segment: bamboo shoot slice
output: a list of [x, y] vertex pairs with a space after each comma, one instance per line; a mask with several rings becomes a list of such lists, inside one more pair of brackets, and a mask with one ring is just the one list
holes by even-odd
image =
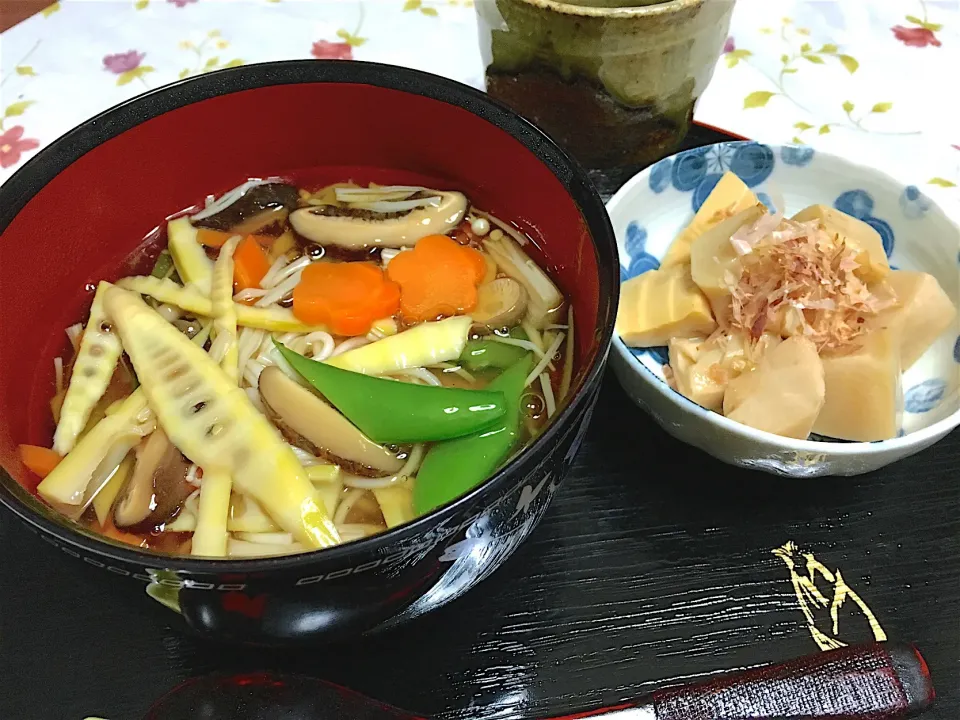
[[215, 360], [219, 362], [224, 371], [236, 383], [238, 378], [237, 314], [235, 309], [236, 305], [232, 300], [234, 266], [233, 255], [240, 241], [240, 236], [234, 236], [224, 243], [215, 264], [211, 292], [211, 301], [216, 337], [215, 345], [217, 352], [210, 351]]
[[388, 528], [393, 528], [413, 520], [415, 516], [412, 491], [408, 483], [404, 482], [381, 488], [377, 488], [372, 491], [379, 505], [380, 509]]
[[226, 555], [228, 535], [227, 528], [228, 523], [227, 519], [230, 510], [231, 482], [230, 474], [222, 469], [217, 469], [204, 472], [201, 484], [197, 518], [191, 546], [191, 555], [222, 557]]
[[103, 298], [105, 291], [111, 287], [110, 283], [101, 282], [98, 286], [74, 364], [70, 382], [61, 407], [60, 416], [54, 438], [53, 450], [64, 456], [75, 446], [78, 436], [85, 426], [95, 405], [104, 394], [116, 368], [122, 351], [120, 340], [109, 324], [103, 308]]
[[[131, 276], [118, 281], [117, 286], [181, 308], [195, 315], [210, 317], [214, 315], [212, 303], [208, 296], [191, 287], [183, 287], [168, 279], [161, 279], [148, 276]], [[238, 326], [255, 328], [278, 332], [309, 333], [327, 329], [322, 326], [306, 325], [298, 320], [289, 309], [252, 307], [235, 302]]]
[[[146, 435], [153, 430], [153, 415], [147, 404], [147, 399], [142, 390], [138, 389], [114, 408], [82, 438], [57, 466], [38, 486], [38, 493], [49, 502], [75, 506], [82, 503], [93, 474], [116, 443], [122, 441], [131, 434]], [[178, 331], [155, 314], [159, 321], [179, 335]]]
[[743, 181], [734, 173], [727, 170], [702, 205], [691, 222], [680, 234], [669, 247], [660, 265], [663, 268], [689, 263], [691, 256], [691, 245], [701, 235], [727, 218], [757, 205], [760, 201]]
[[181, 452], [207, 472], [223, 471], [230, 474], [237, 489], [255, 499], [281, 528], [291, 533], [307, 547], [324, 547], [339, 543], [339, 536], [296, 457], [266, 418], [253, 406], [245, 392], [223, 372], [210, 356], [146, 306], [135, 294], [112, 287], [105, 297], [105, 308], [115, 324], [140, 380], [142, 389], [164, 430]]
[[457, 359], [463, 352], [473, 320], [467, 316], [456, 316], [433, 322], [425, 322], [405, 331], [329, 358], [326, 362], [336, 367], [370, 375], [384, 375], [406, 369], [429, 366]]
[[211, 289], [213, 270], [213, 263], [207, 256], [197, 238], [198, 232], [187, 217], [182, 217], [168, 222], [167, 228], [168, 242], [168, 247], [178, 274], [185, 284], [195, 286], [201, 293], [209, 294]]

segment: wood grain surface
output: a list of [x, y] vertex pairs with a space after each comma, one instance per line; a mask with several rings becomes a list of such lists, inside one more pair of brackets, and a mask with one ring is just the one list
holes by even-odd
[[[669, 438], [626, 398], [609, 372], [586, 443], [541, 527], [506, 565], [465, 598], [409, 626], [343, 645], [293, 652], [232, 649], [202, 643], [185, 634], [172, 612], [147, 599], [142, 585], [89, 567], [50, 548], [5, 511], [0, 512], [0, 718], [7, 720], [78, 720], [90, 714], [114, 720], [139, 720], [153, 700], [187, 677], [214, 671], [282, 670], [322, 677], [412, 711], [454, 720], [547, 717], [590, 706], [614, 704], [661, 686], [818, 651], [785, 562], [772, 551], [793, 540], [799, 565], [807, 551], [867, 607], [889, 639], [916, 643], [929, 661], [940, 699], [928, 720], [956, 720], [960, 715], [960, 491], [956, 469], [960, 463], [960, 434], [956, 433], [917, 457], [863, 477], [787, 480], [725, 466]], [[849, 643], [873, 640], [875, 633], [859, 604], [847, 592], [833, 630], [829, 607], [814, 606], [814, 624], [826, 638]], [[818, 578], [815, 584], [832, 606], [838, 584]], [[690, 142], [710, 142], [719, 136], [698, 129]]]

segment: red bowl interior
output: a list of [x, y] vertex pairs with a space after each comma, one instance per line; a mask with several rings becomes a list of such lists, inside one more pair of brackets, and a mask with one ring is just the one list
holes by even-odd
[[[24, 486], [32, 490], [38, 480], [19, 463], [18, 443], [50, 444], [53, 426], [48, 403], [54, 392], [53, 358], [67, 350], [64, 328], [85, 318], [96, 281], [121, 276], [124, 259], [169, 215], [201, 201], [207, 194], [227, 190], [249, 177], [286, 176], [318, 183], [346, 180], [406, 183], [414, 180], [466, 191], [476, 205], [516, 224], [535, 239], [547, 267], [574, 304], [579, 372], [595, 358], [603, 328], [598, 328], [599, 270], [592, 238], [578, 207], [556, 176], [513, 136], [461, 107], [407, 92], [364, 84], [321, 82], [260, 87], [204, 99], [151, 118], [103, 142], [64, 169], [29, 200], [0, 237], [0, 465]], [[39, 155], [39, 162], [58, 162], [55, 152]]]

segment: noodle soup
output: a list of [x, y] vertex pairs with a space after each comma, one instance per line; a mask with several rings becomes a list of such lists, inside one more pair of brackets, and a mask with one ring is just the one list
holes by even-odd
[[569, 396], [573, 369], [573, 311], [543, 266], [533, 242], [508, 222], [474, 208], [463, 192], [412, 185], [360, 186], [349, 181], [316, 189], [274, 177], [251, 180], [166, 222], [165, 232], [137, 253], [153, 260], [149, 273], [98, 284], [88, 318], [66, 330], [73, 352], [55, 359], [57, 390], [50, 403], [56, 427], [50, 447], [20, 446], [23, 463], [42, 478], [36, 494], [65, 516], [116, 540], [163, 553], [238, 558], [288, 554], [358, 540], [403, 524], [444, 505], [479, 485], [541, 432]]

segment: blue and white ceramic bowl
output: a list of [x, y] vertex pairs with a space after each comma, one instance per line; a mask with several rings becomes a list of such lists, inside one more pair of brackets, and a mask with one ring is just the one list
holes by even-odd
[[[932, 273], [955, 304], [960, 305], [960, 229], [915, 186], [905, 186], [880, 172], [803, 146], [770, 146], [752, 142], [729, 142], [682, 152], [639, 173], [612, 198], [607, 207], [618, 239], [622, 281], [656, 268], [673, 239], [685, 227], [726, 170], [734, 171], [769, 206], [779, 191], [789, 216], [814, 203], [831, 205], [872, 225], [881, 235], [892, 267]], [[673, 436], [731, 464], [786, 476], [856, 475], [874, 470], [932, 445], [960, 424], [960, 335], [956, 326], [944, 336], [903, 376], [904, 410], [900, 438], [871, 443], [799, 441], [759, 431], [702, 408], [671, 389], [664, 380], [662, 365], [667, 362], [666, 348], [634, 350], [615, 337], [611, 354], [614, 370], [629, 396]]]

